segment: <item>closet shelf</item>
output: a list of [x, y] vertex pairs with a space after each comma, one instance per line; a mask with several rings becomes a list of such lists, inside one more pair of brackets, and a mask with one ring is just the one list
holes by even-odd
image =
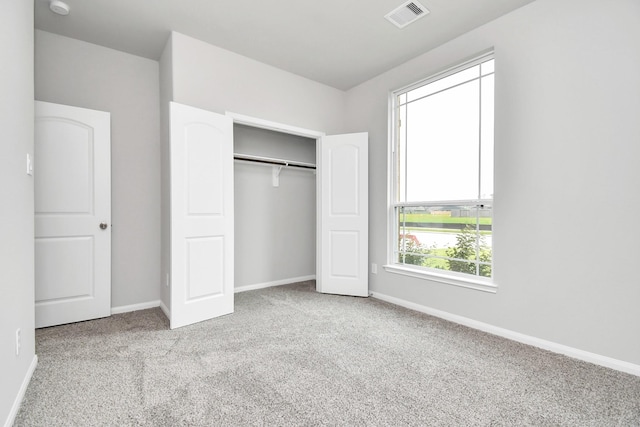
[[246, 162], [250, 162], [263, 164], [275, 166], [288, 167], [293, 167], [307, 169], [316, 169], [316, 164], [311, 163], [289, 160], [274, 158], [250, 155], [246, 154], [234, 153], [234, 159], [239, 161]]

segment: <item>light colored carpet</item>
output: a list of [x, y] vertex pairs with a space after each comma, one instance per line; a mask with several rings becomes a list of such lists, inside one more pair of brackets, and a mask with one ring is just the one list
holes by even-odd
[[367, 426], [508, 426], [519, 425], [552, 426], [640, 426], [640, 378], [564, 357], [372, 299], [315, 294], [313, 281], [295, 284], [237, 294], [235, 314], [172, 331], [159, 308], [118, 315], [109, 318], [38, 330], [36, 336], [39, 362], [14, 425], [19, 426], [240, 426], [248, 425], [299, 426], [332, 425]]

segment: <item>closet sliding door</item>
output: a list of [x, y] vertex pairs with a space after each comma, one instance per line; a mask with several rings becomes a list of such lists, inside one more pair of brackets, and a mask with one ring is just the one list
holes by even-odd
[[171, 294], [170, 325], [172, 329], [231, 313], [234, 309], [234, 216], [233, 163], [233, 120], [229, 117], [172, 102], [170, 106], [170, 178]]

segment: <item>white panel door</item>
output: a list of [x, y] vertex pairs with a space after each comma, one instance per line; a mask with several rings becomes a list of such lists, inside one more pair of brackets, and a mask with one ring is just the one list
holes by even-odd
[[172, 102], [170, 107], [171, 121], [170, 149], [171, 215], [171, 292], [170, 325], [172, 329], [231, 313], [234, 308], [234, 245], [233, 138], [233, 121], [229, 117]]
[[319, 217], [317, 243], [317, 258], [316, 287], [318, 292], [336, 294], [368, 297], [368, 133], [355, 133], [343, 135], [325, 136], [319, 140], [317, 149], [319, 162], [317, 185]]
[[37, 101], [35, 105], [35, 146], [34, 150], [35, 208], [35, 324], [37, 328], [109, 316], [111, 308], [111, 254], [110, 113]]

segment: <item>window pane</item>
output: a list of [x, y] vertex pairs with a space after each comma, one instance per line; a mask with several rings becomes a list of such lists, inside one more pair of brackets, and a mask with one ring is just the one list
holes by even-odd
[[484, 205], [478, 209], [479, 225], [479, 232], [478, 241], [479, 245], [478, 250], [478, 259], [479, 263], [478, 270], [479, 275], [483, 277], [492, 277], [492, 206]]
[[481, 144], [480, 148], [481, 154], [481, 161], [480, 165], [481, 171], [481, 179], [480, 199], [492, 199], [494, 191], [493, 185], [494, 181], [493, 170], [494, 172], [494, 74], [481, 78], [481, 95], [482, 99], [481, 104]]
[[483, 76], [487, 74], [493, 73], [494, 71], [495, 60], [492, 59], [481, 64], [481, 75], [483, 75]]
[[491, 264], [481, 263], [479, 265], [479, 276], [484, 277], [491, 278], [492, 276], [492, 269]]
[[441, 206], [397, 207], [397, 220], [399, 233], [397, 262], [419, 266], [454, 271], [486, 277], [491, 277], [492, 240], [491, 231], [492, 227], [491, 206], [485, 205], [479, 207], [475, 205], [442, 205]]
[[443, 78], [413, 90], [407, 93], [407, 100], [410, 102], [429, 95], [475, 78], [479, 78], [480, 66], [478, 65]]
[[[457, 240], [457, 235], [466, 229], [471, 229], [475, 233], [477, 218], [477, 210], [476, 206], [447, 205], [443, 206], [417, 207], [404, 208], [404, 215], [402, 215], [406, 228], [415, 238], [422, 245], [431, 248], [445, 249], [446, 248], [455, 247]], [[443, 252], [440, 256], [447, 256]], [[488, 218], [487, 222], [490, 224], [490, 218]]]
[[398, 262], [406, 264], [421, 266], [424, 261], [424, 249], [417, 239], [412, 233], [412, 226], [406, 222], [410, 219], [410, 214], [407, 213], [411, 211], [411, 208], [398, 207], [398, 213], [397, 217], [399, 234], [398, 239]]
[[475, 262], [464, 261], [460, 260], [451, 260], [449, 264], [449, 270], [452, 271], [474, 275], [476, 275], [476, 270], [477, 266]]
[[398, 122], [406, 124], [398, 127], [398, 133], [397, 138], [398, 142], [397, 153], [397, 168], [398, 172], [397, 199], [402, 202], [406, 201], [406, 191], [405, 187], [406, 175], [406, 125], [407, 119], [406, 114], [407, 109], [406, 105], [398, 108]]
[[428, 201], [474, 199], [478, 197], [479, 159], [478, 141], [479, 135], [479, 81], [475, 80], [407, 105], [406, 122], [406, 201]]

